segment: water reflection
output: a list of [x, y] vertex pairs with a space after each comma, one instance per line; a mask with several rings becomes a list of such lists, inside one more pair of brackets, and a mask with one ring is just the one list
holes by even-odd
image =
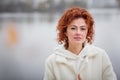
[[[29, 80], [41, 80], [43, 79], [44, 71], [44, 63], [47, 56], [52, 53], [55, 46], [57, 46], [56, 37], [56, 28], [57, 22], [61, 14], [45, 14], [34, 12], [36, 13], [14, 13], [16, 14], [6, 13], [0, 14], [0, 39], [1, 37], [0, 44], [1, 44], [0, 47], [0, 74], [2, 79], [11, 79], [16, 80], [14, 79]], [[120, 37], [119, 39], [118, 34], [120, 34], [119, 29], [120, 23], [119, 25], [120, 17], [120, 11], [116, 9], [109, 9], [111, 10], [103, 9], [100, 10], [92, 9], [90, 10], [89, 10], [95, 19], [95, 26], [96, 32], [94, 44], [103, 48], [106, 49], [106, 50], [110, 56], [111, 59], [119, 80], [120, 73], [119, 70], [120, 65], [118, 65], [117, 61], [120, 60], [119, 57]], [[7, 33], [6, 31], [9, 27], [10, 29], [10, 33]], [[12, 46], [9, 45], [9, 41], [11, 41]], [[11, 27], [10, 23], [14, 24]], [[9, 36], [10, 37], [9, 39], [5, 36]], [[16, 41], [17, 39], [17, 43]], [[2, 70], [2, 74], [1, 72]]]

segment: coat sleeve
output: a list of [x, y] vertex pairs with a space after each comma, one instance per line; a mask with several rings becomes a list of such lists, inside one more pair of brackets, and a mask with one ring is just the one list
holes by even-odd
[[49, 59], [51, 58], [47, 59], [45, 63], [45, 67], [44, 80], [55, 80], [55, 77], [53, 71], [52, 61]]
[[115, 73], [113, 69], [112, 64], [109, 57], [105, 51], [103, 52], [104, 54], [102, 56], [102, 61], [103, 59], [102, 64], [102, 80], [117, 80]]

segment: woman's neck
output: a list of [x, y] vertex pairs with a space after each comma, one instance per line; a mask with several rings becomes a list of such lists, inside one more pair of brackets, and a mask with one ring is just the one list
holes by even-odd
[[68, 50], [77, 55], [80, 53], [83, 47], [82, 45], [75, 45], [69, 44]]

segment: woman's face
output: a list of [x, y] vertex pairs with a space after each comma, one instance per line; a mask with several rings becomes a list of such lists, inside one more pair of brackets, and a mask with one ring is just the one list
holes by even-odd
[[83, 18], [79, 18], [74, 20], [68, 25], [66, 33], [66, 35], [68, 38], [68, 43], [71, 44], [81, 44], [82, 46], [82, 42], [83, 44], [86, 39], [87, 33], [88, 31], [87, 24], [86, 24], [84, 19]]

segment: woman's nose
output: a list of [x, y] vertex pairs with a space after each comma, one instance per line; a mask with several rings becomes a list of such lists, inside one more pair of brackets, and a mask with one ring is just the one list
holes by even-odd
[[76, 34], [79, 34], [77, 35], [81, 34], [81, 31], [79, 29], [77, 29]]

